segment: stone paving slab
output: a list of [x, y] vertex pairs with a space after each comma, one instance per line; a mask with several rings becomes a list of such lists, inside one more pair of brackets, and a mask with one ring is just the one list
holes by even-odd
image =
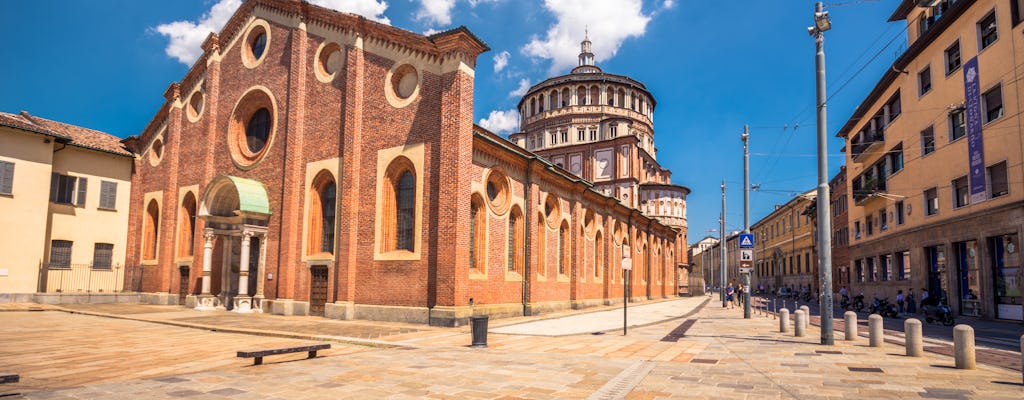
[[[490, 329], [493, 333], [557, 336], [584, 334], [599, 332], [606, 332], [623, 328], [623, 309], [621, 305], [617, 308], [599, 311], [580, 313], [563, 317], [503, 326], [495, 329]], [[629, 326], [641, 326], [673, 319], [681, 318], [693, 312], [708, 302], [710, 298], [702, 296], [681, 298], [649, 304], [629, 305], [625, 311], [627, 321]]]

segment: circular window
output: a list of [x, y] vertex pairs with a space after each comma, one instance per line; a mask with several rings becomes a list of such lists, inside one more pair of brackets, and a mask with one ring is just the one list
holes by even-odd
[[559, 200], [553, 195], [549, 194], [546, 198], [544, 206], [544, 211], [547, 222], [550, 227], [554, 228], [558, 228], [558, 223], [560, 219], [560, 209]]
[[157, 138], [153, 143], [150, 150], [149, 157], [149, 161], [152, 166], [157, 166], [160, 162], [162, 158], [163, 148], [163, 143], [161, 138]]
[[250, 152], [257, 153], [261, 151], [265, 146], [269, 137], [271, 124], [271, 118], [269, 110], [265, 108], [259, 108], [250, 118], [247, 125], [245, 133], [247, 146]]
[[344, 58], [341, 48], [337, 43], [326, 43], [320, 46], [315, 62], [315, 69], [317, 78], [321, 81], [326, 83], [334, 79], [339, 71], [343, 68]]
[[389, 102], [398, 109], [406, 106], [412, 102], [417, 96], [420, 86], [420, 79], [419, 74], [415, 67], [409, 64], [400, 64], [395, 67], [389, 72], [385, 82], [385, 94]]
[[245, 35], [245, 45], [241, 51], [243, 64], [249, 68], [253, 68], [261, 63], [269, 47], [270, 38], [269, 35], [269, 24], [261, 20], [256, 20], [249, 28]]
[[510, 193], [508, 179], [501, 171], [491, 171], [487, 178], [486, 185], [486, 193], [487, 201], [492, 210], [495, 214], [502, 215], [509, 209], [510, 202]]
[[188, 118], [192, 122], [196, 122], [199, 118], [202, 113], [204, 104], [204, 97], [201, 91], [195, 91], [190, 97], [188, 104], [186, 113]]
[[229, 150], [233, 160], [238, 167], [246, 169], [253, 166], [265, 156], [273, 140], [276, 123], [274, 101], [264, 88], [255, 88], [248, 91], [236, 105], [231, 115], [228, 128], [228, 138]]

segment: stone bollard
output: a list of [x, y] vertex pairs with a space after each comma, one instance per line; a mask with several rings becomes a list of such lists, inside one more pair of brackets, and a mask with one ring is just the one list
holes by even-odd
[[805, 329], [809, 328], [810, 317], [811, 315], [809, 307], [806, 305], [802, 305], [804, 306], [800, 306], [800, 309], [804, 311], [805, 316], [804, 321], [804, 327]]
[[794, 331], [796, 337], [801, 337], [805, 335], [807, 314], [802, 310], [795, 310], [795, 327]]
[[963, 324], [959, 324], [954, 327], [953, 333], [954, 339], [954, 347], [955, 365], [957, 369], [976, 369], [975, 344], [975, 337], [973, 328], [968, 325]]
[[857, 321], [858, 317], [857, 313], [852, 311], [848, 311], [844, 313], [845, 335], [845, 340], [850, 341], [856, 340], [858, 332], [858, 328]]
[[789, 330], [789, 310], [785, 308], [780, 310], [779, 319], [779, 328], [781, 333], [787, 333]]
[[905, 339], [906, 355], [910, 357], [921, 357], [923, 354], [922, 324], [920, 320], [914, 318], [910, 318], [905, 321], [904, 326]]
[[869, 347], [881, 347], [884, 341], [883, 334], [883, 318], [877, 314], [871, 314], [869, 317]]

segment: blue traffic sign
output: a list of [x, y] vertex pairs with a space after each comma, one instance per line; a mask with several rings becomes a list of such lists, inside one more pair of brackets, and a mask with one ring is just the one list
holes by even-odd
[[739, 248], [754, 248], [754, 235], [750, 233], [743, 233], [739, 235]]

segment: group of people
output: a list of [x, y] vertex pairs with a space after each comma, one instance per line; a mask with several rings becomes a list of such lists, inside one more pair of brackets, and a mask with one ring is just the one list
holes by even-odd
[[740, 304], [743, 300], [746, 289], [742, 283], [738, 284], [734, 286], [734, 282], [730, 282], [725, 290], [727, 304], [730, 309]]
[[[918, 305], [913, 288], [909, 288], [906, 296], [902, 289], [898, 290], [896, 297], [897, 312], [902, 315], [905, 314], [915, 314], [922, 313], [925, 306], [938, 306], [940, 299], [936, 296], [931, 296], [926, 288], [921, 289], [920, 305], [922, 310], [918, 310]], [[842, 301], [847, 302], [849, 301], [847, 289], [844, 284], [839, 291]]]

